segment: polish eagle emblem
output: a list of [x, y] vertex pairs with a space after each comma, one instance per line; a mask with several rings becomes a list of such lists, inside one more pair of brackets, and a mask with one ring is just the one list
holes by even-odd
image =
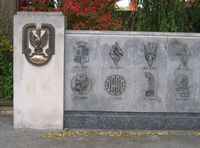
[[47, 64], [50, 60], [53, 54], [54, 56], [55, 52], [55, 30], [52, 24], [41, 24], [41, 26], [38, 25], [33, 23], [29, 23], [31, 24], [26, 24], [23, 28], [23, 33], [22, 46], [23, 54], [25, 54], [25, 56], [28, 62], [36, 66], [41, 66]]
[[32, 30], [30, 33], [30, 42], [31, 46], [35, 47], [34, 48], [35, 54], [41, 54], [45, 56], [43, 52], [43, 48], [47, 45], [49, 37], [49, 32], [48, 30], [44, 30], [44, 32], [42, 35], [41, 29], [40, 27], [36, 29], [35, 34]]

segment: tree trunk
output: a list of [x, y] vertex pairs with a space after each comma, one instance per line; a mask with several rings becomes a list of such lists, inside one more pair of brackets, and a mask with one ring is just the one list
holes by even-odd
[[173, 0], [168, 0], [168, 9], [170, 12], [173, 8]]
[[18, 0], [0, 0], [0, 32], [7, 37], [12, 40], [13, 28], [13, 15], [15, 14], [19, 7], [18, 8], [19, 2]]

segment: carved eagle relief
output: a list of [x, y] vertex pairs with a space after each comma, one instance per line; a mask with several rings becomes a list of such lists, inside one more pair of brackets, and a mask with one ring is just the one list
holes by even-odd
[[50, 24], [41, 24], [41, 26], [37, 27], [37, 25], [33, 23], [29, 23], [31, 24], [26, 24], [23, 28], [23, 54], [25, 54], [25, 56], [28, 62], [36, 66], [41, 66], [47, 64], [50, 60], [53, 54], [54, 56], [55, 52], [55, 31], [54, 27]]

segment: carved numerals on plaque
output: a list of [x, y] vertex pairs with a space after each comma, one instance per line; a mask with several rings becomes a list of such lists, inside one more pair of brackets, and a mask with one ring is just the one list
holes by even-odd
[[23, 28], [22, 35], [22, 52], [25, 56], [28, 62], [36, 66], [42, 66], [48, 63], [53, 55], [55, 54], [55, 31], [54, 27], [50, 24], [43, 23], [41, 26], [37, 26], [37, 24], [31, 23], [30, 24], [26, 24]]

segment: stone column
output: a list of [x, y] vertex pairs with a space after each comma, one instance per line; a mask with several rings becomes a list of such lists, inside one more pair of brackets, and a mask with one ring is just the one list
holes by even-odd
[[14, 17], [14, 128], [46, 129], [63, 129], [63, 114], [64, 110], [63, 105], [64, 73], [64, 17], [62, 13], [54, 12], [35, 12], [37, 13], [29, 12], [19, 12]]

